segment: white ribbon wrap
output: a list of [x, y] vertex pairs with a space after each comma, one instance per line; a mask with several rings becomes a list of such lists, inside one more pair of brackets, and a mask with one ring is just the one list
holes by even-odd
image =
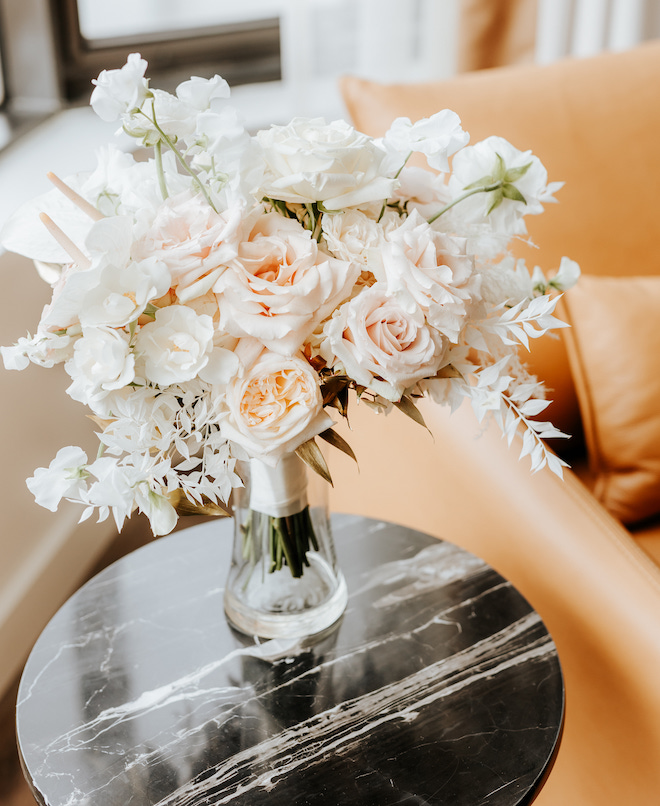
[[307, 479], [306, 464], [294, 453], [284, 455], [275, 466], [267, 465], [258, 459], [252, 458], [250, 462], [251, 485], [250, 500], [250, 509], [275, 517], [287, 517], [302, 511], [307, 504]]

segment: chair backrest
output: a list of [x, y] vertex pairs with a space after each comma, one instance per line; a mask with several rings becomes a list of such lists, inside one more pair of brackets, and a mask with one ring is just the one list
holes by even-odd
[[[538, 263], [546, 271], [558, 266], [563, 254], [578, 261], [584, 273], [611, 275], [660, 274], [660, 250], [658, 246], [658, 202], [660, 198], [660, 40], [620, 53], [609, 53], [583, 59], [568, 59], [549, 65], [528, 65], [493, 69], [464, 74], [447, 81], [410, 85], [383, 85], [350, 77], [343, 78], [341, 88], [346, 106], [356, 128], [372, 135], [382, 135], [395, 117], [404, 116], [416, 121], [446, 107], [457, 111], [473, 143], [495, 133], [522, 149], [531, 149], [547, 167], [550, 180], [567, 183], [557, 194], [559, 204], [547, 206], [544, 215], [527, 217], [528, 231], [538, 250], [523, 244], [515, 248], [531, 267]], [[529, 364], [553, 392], [555, 402], [549, 413], [555, 423], [574, 434], [579, 427], [579, 412], [563, 340], [542, 339], [535, 343]]]

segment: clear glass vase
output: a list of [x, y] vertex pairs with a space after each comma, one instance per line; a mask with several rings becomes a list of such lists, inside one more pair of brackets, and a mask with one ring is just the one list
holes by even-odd
[[295, 638], [318, 634], [333, 625], [342, 615], [347, 603], [347, 591], [344, 578], [337, 565], [328, 509], [327, 483], [318, 477], [294, 454], [287, 454], [273, 467], [253, 458], [241, 472], [246, 487], [233, 491], [234, 538], [232, 560], [224, 595], [225, 612], [230, 623], [242, 633], [265, 638]]

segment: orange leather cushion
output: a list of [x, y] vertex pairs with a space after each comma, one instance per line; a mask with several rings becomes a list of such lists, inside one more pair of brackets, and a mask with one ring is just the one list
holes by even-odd
[[660, 277], [605, 277], [585, 276], [564, 299], [571, 327], [566, 334], [569, 357], [579, 399], [591, 468], [594, 478], [593, 492], [608, 510], [622, 522], [631, 523], [650, 517], [660, 512]]
[[[516, 249], [532, 268], [537, 262], [546, 271], [558, 266], [563, 254], [577, 260], [585, 274], [660, 274], [657, 244], [657, 200], [660, 195], [660, 102], [660, 40], [628, 52], [603, 55], [585, 60], [567, 60], [547, 66], [518, 66], [467, 73], [447, 81], [410, 85], [386, 86], [351, 77], [343, 78], [341, 88], [347, 108], [357, 129], [372, 135], [382, 135], [395, 117], [404, 116], [416, 121], [446, 107], [458, 112], [473, 144], [491, 134], [501, 135], [520, 149], [531, 149], [547, 167], [550, 180], [567, 183], [557, 194], [559, 204], [546, 206], [545, 214], [526, 218], [530, 237], [539, 247], [538, 251], [520, 242]], [[562, 340], [545, 339], [535, 342], [530, 363], [534, 371], [545, 380], [555, 401], [547, 413], [554, 422], [572, 434], [578, 429], [579, 411]]]

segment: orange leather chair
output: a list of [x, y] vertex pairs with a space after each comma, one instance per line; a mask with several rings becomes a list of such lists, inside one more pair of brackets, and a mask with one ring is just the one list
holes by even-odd
[[508, 449], [496, 426], [480, 429], [467, 403], [453, 415], [429, 402], [421, 407], [432, 436], [395, 410], [385, 418], [355, 404], [349, 412], [351, 427], [341, 431], [358, 456], [359, 468], [337, 451], [331, 458], [334, 482], [332, 508], [400, 522], [453, 541], [483, 557], [516, 585], [542, 615], [556, 642], [565, 674], [567, 710], [563, 740], [554, 769], [537, 799], [538, 806], [649, 806], [660, 802], [660, 282], [658, 203], [660, 196], [660, 43], [650, 43], [629, 52], [539, 66], [496, 68], [423, 85], [384, 86], [350, 77], [342, 81], [343, 96], [356, 128], [372, 135], [382, 135], [396, 116], [415, 120], [447, 107], [457, 111], [473, 142], [495, 133], [541, 157], [552, 179], [567, 183], [541, 217], [527, 217], [528, 229], [538, 251], [523, 244], [515, 247], [531, 266], [557, 267], [563, 254], [579, 261], [585, 277], [566, 297], [564, 313], [574, 325], [568, 338], [539, 340], [529, 362], [554, 393], [549, 417], [574, 436], [566, 455], [579, 473], [567, 470], [563, 482], [545, 470], [531, 475], [526, 458], [519, 462], [516, 446]]

